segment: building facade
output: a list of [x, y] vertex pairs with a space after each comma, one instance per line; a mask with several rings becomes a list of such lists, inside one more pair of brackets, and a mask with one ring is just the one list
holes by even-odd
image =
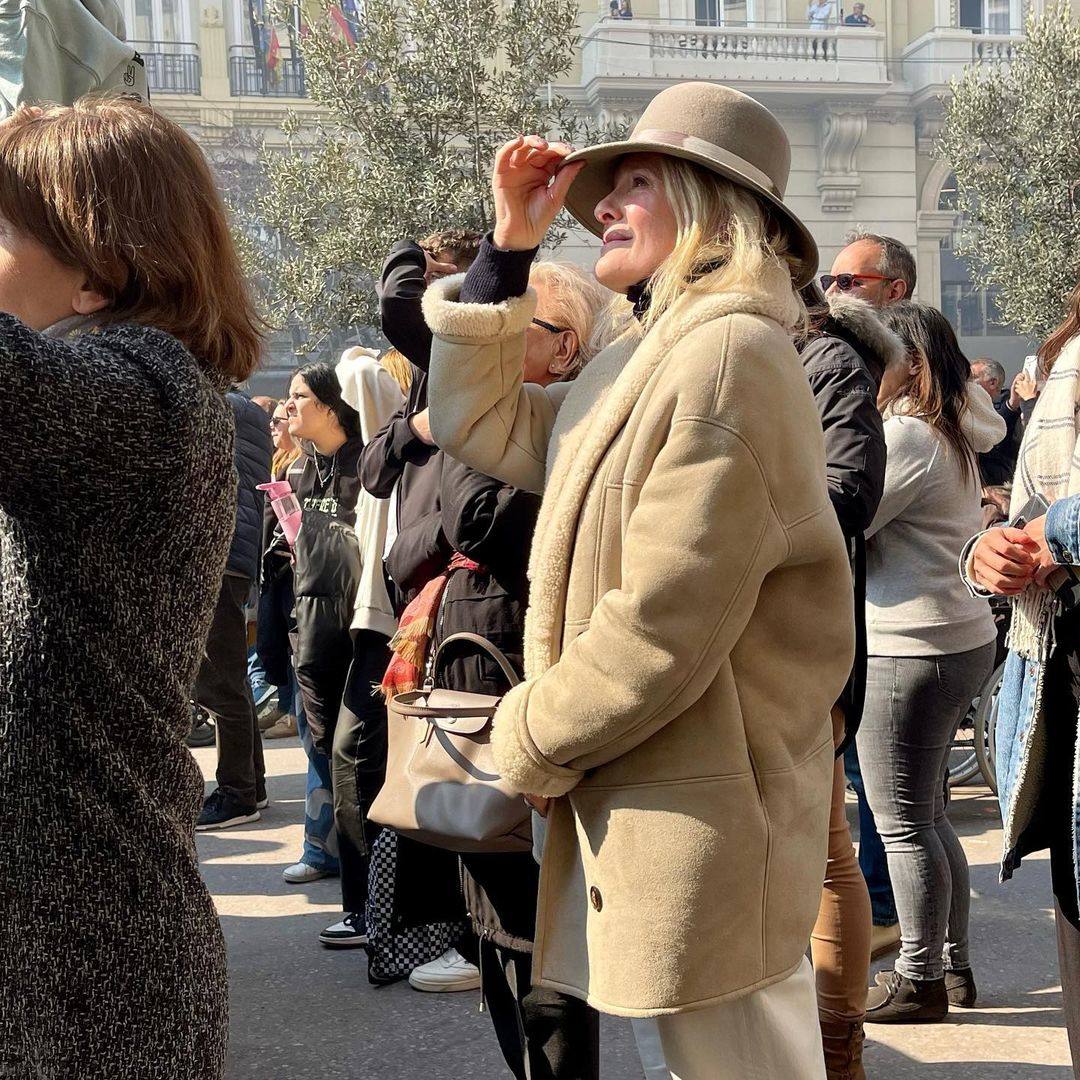
[[[969, 356], [991, 356], [1016, 372], [1034, 345], [997, 322], [993, 295], [976, 287], [954, 248], [958, 225], [954, 178], [932, 153], [950, 80], [970, 65], [1008, 64], [1030, 8], [1043, 0], [867, 0], [866, 12], [875, 25], [845, 25], [845, 0], [810, 7], [801, 0], [637, 0], [631, 19], [610, 17], [606, 0], [582, 20], [583, 43], [574, 81], [563, 90], [597, 118], [634, 122], [652, 94], [683, 79], [715, 80], [739, 88], [767, 105], [783, 123], [792, 142], [792, 170], [786, 198], [820, 243], [822, 267], [826, 270], [849, 232], [861, 229], [893, 235], [911, 247], [918, 265], [918, 298], [944, 309]], [[589, 239], [575, 236], [575, 257], [585, 259]]]
[[[608, 0], [582, 0], [580, 51], [568, 81], [556, 88], [596, 119], [633, 123], [655, 92], [686, 79], [716, 80], [738, 88], [767, 104], [784, 124], [792, 143], [792, 170], [786, 198], [817, 237], [825, 270], [851, 230], [863, 229], [895, 235], [915, 252], [919, 275], [918, 298], [941, 307], [952, 321], [969, 356], [992, 356], [1016, 372], [1033, 345], [997, 323], [993, 296], [975, 286], [953, 247], [957, 229], [954, 180], [932, 153], [950, 80], [966, 66], [1008, 64], [1028, 14], [1045, 0], [866, 0], [866, 13], [875, 25], [845, 25], [851, 0], [814, 0], [813, 12], [803, 0], [633, 0], [633, 18], [612, 18]], [[261, 0], [225, 0], [223, 5], [194, 0], [122, 0], [131, 38], [143, 54], [155, 103], [191, 130], [211, 152], [246, 133], [274, 137], [287, 110], [311, 111], [292, 28], [282, 26], [273, 71], [268, 74], [252, 43], [252, 21]], [[595, 258], [595, 241], [582, 231], [571, 236], [559, 254], [586, 265]], [[293, 359], [279, 341], [270, 360], [275, 381]]]

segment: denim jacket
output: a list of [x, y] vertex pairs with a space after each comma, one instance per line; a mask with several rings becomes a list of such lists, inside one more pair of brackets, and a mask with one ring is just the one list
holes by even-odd
[[[1042, 709], [1046, 663], [1026, 659], [1011, 651], [1007, 658], [999, 696], [996, 735], [996, 769], [1001, 813], [1004, 824], [1004, 845], [1001, 868], [1001, 881], [1008, 880], [1027, 852], [1019, 849], [1022, 836], [1032, 819], [1037, 804], [1046, 743], [1042, 736], [1045, 720]], [[1080, 565], [1080, 494], [1057, 500], [1046, 514], [1045, 533], [1048, 547], [1059, 565]], [[973, 581], [968, 572], [969, 556], [983, 533], [968, 542], [961, 556], [961, 573], [973, 595], [991, 595]], [[1076, 778], [1080, 773], [1079, 763], [1074, 761], [1073, 814], [1074, 869], [1078, 861], [1077, 839], [1080, 832], [1080, 795], [1077, 791]]]

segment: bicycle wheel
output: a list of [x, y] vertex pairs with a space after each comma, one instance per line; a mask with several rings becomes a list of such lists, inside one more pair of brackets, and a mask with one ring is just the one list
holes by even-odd
[[1005, 666], [1003, 662], [994, 670], [981, 691], [975, 710], [975, 732], [974, 747], [978, 762], [978, 767], [985, 781], [994, 793], [997, 794], [996, 767], [996, 726], [998, 711], [998, 699]]
[[948, 784], [950, 788], [967, 783], [979, 774], [979, 763], [976, 751], [976, 740], [977, 724], [974, 703], [961, 723], [955, 735], [949, 752], [948, 767]]

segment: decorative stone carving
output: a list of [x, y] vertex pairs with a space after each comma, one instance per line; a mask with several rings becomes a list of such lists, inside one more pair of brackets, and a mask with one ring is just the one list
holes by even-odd
[[203, 7], [201, 23], [203, 27], [211, 28], [224, 27], [224, 22], [221, 9], [214, 6]]
[[822, 212], [831, 213], [850, 213], [862, 182], [856, 167], [856, 158], [858, 147], [866, 131], [868, 122], [865, 109], [842, 109], [831, 105], [822, 112], [820, 122], [820, 143], [818, 187]]

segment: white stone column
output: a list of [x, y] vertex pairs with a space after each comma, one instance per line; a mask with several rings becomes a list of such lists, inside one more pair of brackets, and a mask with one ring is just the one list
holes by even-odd
[[940, 257], [942, 241], [950, 239], [956, 227], [957, 215], [954, 211], [942, 210], [922, 210], [917, 213], [917, 247], [916, 254], [918, 281], [917, 295], [920, 301], [941, 308], [941, 290]]

